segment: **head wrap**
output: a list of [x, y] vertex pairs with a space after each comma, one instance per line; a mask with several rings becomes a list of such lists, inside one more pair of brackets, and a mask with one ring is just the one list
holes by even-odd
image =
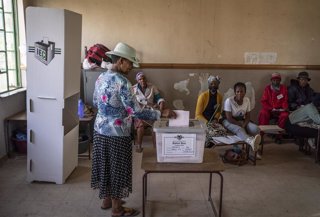
[[220, 85], [221, 78], [218, 76], [216, 76], [210, 75], [208, 79], [208, 82], [209, 86], [212, 82], [213, 81], [217, 81]]
[[142, 75], [143, 77], [144, 75], [145, 74], [141, 71], [137, 73], [136, 76], [136, 81], [138, 81]]

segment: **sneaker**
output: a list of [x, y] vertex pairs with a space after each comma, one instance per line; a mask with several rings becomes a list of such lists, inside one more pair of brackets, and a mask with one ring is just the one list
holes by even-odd
[[262, 160], [262, 157], [257, 151], [256, 156], [256, 160]]
[[261, 142], [261, 138], [260, 134], [255, 135], [257, 136], [247, 138], [245, 142], [251, 146], [253, 151], [258, 151], [259, 146]]
[[308, 138], [308, 144], [312, 149], [316, 149], [315, 140], [315, 138]]

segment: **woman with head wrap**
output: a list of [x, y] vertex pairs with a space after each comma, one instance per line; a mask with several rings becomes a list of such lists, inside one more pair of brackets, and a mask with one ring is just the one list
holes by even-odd
[[214, 76], [210, 75], [208, 79], [208, 90], [200, 94], [198, 98], [196, 107], [195, 116], [196, 119], [205, 121], [207, 123], [213, 121], [218, 121], [219, 118], [221, 113], [222, 95], [218, 92], [220, 82], [221, 80], [219, 76]]
[[[136, 74], [136, 78], [137, 84], [136, 84], [132, 87], [133, 91], [133, 93], [135, 96], [140, 105], [140, 108], [155, 110], [154, 109], [161, 111], [160, 112], [164, 109], [165, 101], [160, 94], [160, 93], [157, 87], [151, 83], [147, 81], [147, 79], [144, 73], [140, 71]], [[134, 125], [137, 132], [136, 145], [136, 152], [141, 153], [143, 149], [142, 146], [142, 141], [144, 133], [144, 129], [147, 125], [152, 126], [153, 122], [154, 121], [149, 121], [138, 118], [134, 120]]]

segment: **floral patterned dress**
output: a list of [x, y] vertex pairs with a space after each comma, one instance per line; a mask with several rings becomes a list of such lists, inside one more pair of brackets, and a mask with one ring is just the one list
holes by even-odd
[[100, 75], [96, 81], [93, 99], [93, 104], [98, 110], [94, 126], [93, 150], [92, 167], [91, 188], [99, 188], [99, 197], [104, 198], [109, 197], [117, 199], [128, 197], [130, 192], [132, 192], [132, 160], [131, 131], [132, 117], [148, 120], [155, 120], [160, 118], [160, 112], [153, 110], [141, 110], [139, 105], [131, 91], [131, 83], [122, 74], [109, 70]]

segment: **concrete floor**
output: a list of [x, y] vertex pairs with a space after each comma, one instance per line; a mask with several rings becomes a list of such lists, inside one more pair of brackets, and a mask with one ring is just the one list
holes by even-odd
[[[315, 163], [312, 155], [306, 155], [298, 151], [298, 147], [294, 143], [275, 144], [266, 138], [263, 160], [257, 162], [257, 166], [248, 165], [238, 166], [226, 164], [227, 169], [223, 172], [224, 180], [224, 191], [222, 216], [229, 217], [320, 217], [320, 165]], [[90, 188], [91, 161], [85, 158], [79, 158], [79, 165], [63, 186], [49, 183], [26, 183], [26, 156], [18, 156], [6, 161], [0, 168], [0, 217], [100, 217], [111, 216], [111, 210], [100, 210], [101, 202], [98, 198], [98, 191]], [[148, 200], [146, 216], [151, 217], [210, 217], [214, 215], [207, 200], [208, 192], [208, 174], [152, 174], [149, 178]], [[142, 202], [142, 178], [143, 172], [140, 168], [141, 159], [142, 155], [134, 152], [134, 163], [133, 192], [127, 200], [126, 206], [141, 210]], [[147, 137], [144, 140], [147, 146], [151, 146], [151, 139]], [[214, 179], [214, 193], [217, 192], [217, 179]], [[221, 148], [216, 149], [221, 152]]]

